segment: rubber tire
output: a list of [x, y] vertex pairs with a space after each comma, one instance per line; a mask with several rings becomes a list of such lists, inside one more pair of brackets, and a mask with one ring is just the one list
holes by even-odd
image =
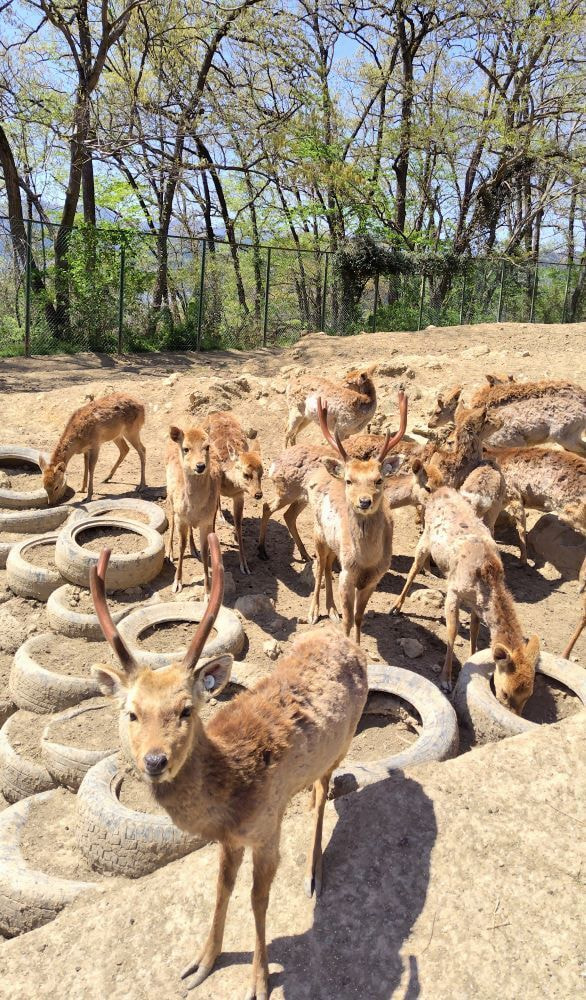
[[19, 713], [17, 712], [9, 718], [0, 730], [0, 791], [9, 802], [14, 803], [25, 797], [54, 788], [57, 783], [44, 765], [30, 760], [19, 754], [11, 744], [11, 734], [13, 725]]
[[[77, 507], [74, 511], [69, 523], [74, 524], [86, 517], [96, 517], [113, 510], [128, 510], [126, 517], [129, 521], [133, 521], [131, 514], [132, 510], [144, 512], [148, 517], [148, 525], [163, 536], [168, 528], [168, 522], [164, 510], [153, 502], [140, 499], [122, 498], [117, 500], [114, 498], [88, 502]], [[138, 521], [135, 523], [144, 523]]]
[[[490, 649], [485, 649], [474, 654], [462, 667], [454, 691], [453, 700], [456, 711], [463, 725], [473, 733], [477, 745], [540, 729], [540, 725], [515, 714], [499, 703], [489, 684], [495, 668]], [[559, 656], [542, 652], [535, 667], [537, 671], [568, 686], [586, 707], [586, 671], [581, 667]]]
[[37, 646], [48, 638], [48, 632], [28, 638], [20, 647], [15, 654], [9, 680], [9, 692], [16, 705], [20, 708], [40, 714], [47, 714], [62, 711], [78, 704], [85, 699], [97, 696], [101, 693], [96, 680], [91, 677], [72, 677], [60, 674], [45, 668], [36, 660], [35, 653]]
[[[51, 627], [55, 632], [71, 638], [83, 638], [91, 640], [103, 640], [103, 634], [98, 619], [96, 615], [73, 611], [64, 600], [67, 584], [53, 591], [47, 602], [47, 616]], [[117, 611], [111, 610], [112, 619], [116, 624], [129, 614], [129, 609], [124, 609]]]
[[72, 512], [72, 506], [64, 505], [42, 509], [6, 511], [0, 511], [0, 532], [6, 532], [39, 535], [54, 531], [62, 525]]
[[25, 799], [4, 810], [0, 815], [0, 934], [9, 938], [30, 931], [51, 921], [67, 905], [83, 892], [95, 887], [96, 883], [70, 880], [54, 876], [33, 868], [23, 857], [20, 846], [23, 831], [32, 805], [36, 802], [44, 801], [52, 795], [51, 790]]
[[[140, 552], [128, 555], [111, 555], [106, 576], [106, 592], [126, 589], [147, 583], [154, 579], [162, 569], [164, 561], [164, 541], [159, 532], [146, 525], [120, 519], [105, 518], [99, 520], [99, 526], [105, 528], [123, 528], [146, 539], [147, 547]], [[64, 578], [74, 584], [89, 588], [89, 567], [97, 565], [100, 552], [82, 548], [77, 542], [77, 536], [84, 531], [96, 527], [96, 519], [90, 517], [65, 526], [59, 534], [56, 546], [55, 560], [57, 567]]]
[[131, 878], [141, 877], [203, 846], [207, 841], [180, 831], [167, 816], [152, 815], [131, 810], [121, 804], [116, 794], [122, 779], [115, 755], [105, 758], [89, 770], [83, 780], [78, 791], [76, 837], [79, 849], [97, 871], [116, 874]]
[[[26, 510], [47, 507], [48, 497], [43, 487], [32, 491], [18, 491], [4, 487], [0, 487], [0, 507], [15, 510]], [[41, 454], [48, 461], [49, 457], [46, 453], [42, 453], [37, 449], [15, 445], [0, 445], [0, 462], [8, 460], [22, 461], [27, 464], [34, 465], [40, 470], [40, 458]], [[66, 486], [62, 492], [64, 494]]]
[[343, 763], [332, 775], [331, 796], [336, 797], [386, 778], [394, 770], [406, 768], [432, 761], [443, 761], [455, 756], [459, 746], [459, 734], [456, 714], [449, 701], [432, 682], [411, 671], [386, 664], [368, 664], [368, 692], [381, 692], [397, 696], [415, 708], [421, 719], [422, 731], [417, 740], [405, 750], [387, 758], [365, 764], [357, 762]]
[[120, 742], [106, 750], [95, 750], [59, 743], [52, 739], [52, 727], [63, 722], [88, 712], [106, 710], [112, 710], [112, 704], [97, 706], [83, 704], [53, 716], [44, 729], [41, 740], [42, 757], [47, 769], [57, 783], [74, 791], [78, 790], [83, 779], [90, 768], [106, 757], [110, 756], [118, 751]]
[[[181, 601], [149, 605], [135, 609], [128, 614], [119, 625], [119, 631], [140, 666], [157, 669], [182, 659], [186, 653], [186, 648], [162, 653], [143, 650], [138, 638], [142, 632], [153, 625], [169, 621], [192, 621], [196, 623], [200, 621], [207, 607], [203, 602]], [[236, 655], [244, 648], [245, 634], [241, 623], [235, 612], [221, 605], [214, 626], [218, 634], [204, 646], [202, 657], [209, 658], [226, 653]]]
[[13, 592], [23, 597], [46, 602], [53, 591], [63, 585], [63, 579], [58, 571], [36, 566], [27, 560], [26, 554], [29, 549], [38, 545], [55, 545], [58, 537], [57, 533], [48, 535], [34, 536], [13, 546], [10, 551], [6, 565], [8, 585]]

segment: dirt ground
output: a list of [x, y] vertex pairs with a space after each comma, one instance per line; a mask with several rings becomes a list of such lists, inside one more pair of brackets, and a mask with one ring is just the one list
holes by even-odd
[[[585, 742], [583, 712], [560, 727], [506, 742], [517, 749], [508, 758], [504, 746], [482, 750], [408, 778], [400, 776], [327, 807], [335, 874], [325, 902], [316, 908], [294, 892], [308, 834], [304, 805], [296, 800], [287, 813], [283, 858], [268, 918], [275, 1000], [425, 997], [435, 1000], [575, 995], [579, 977], [573, 902], [584, 874], [575, 860], [577, 820], [567, 801], [575, 796], [569, 769], [578, 759], [572, 740]], [[506, 372], [522, 379], [557, 377], [586, 383], [586, 326], [489, 325], [402, 333], [379, 333], [339, 339], [312, 333], [292, 348], [201, 355], [152, 355], [119, 359], [82, 354], [72, 358], [2, 360], [0, 364], [2, 440], [51, 449], [72, 410], [91, 396], [122, 389], [146, 402], [147, 498], [164, 504], [164, 456], [169, 424], [198, 423], [210, 409], [232, 409], [260, 443], [265, 469], [282, 448], [286, 418], [285, 387], [289, 372], [312, 369], [332, 377], [362, 363], [378, 362], [378, 426], [396, 427], [396, 393], [403, 387], [409, 394], [409, 432], [425, 425], [437, 393], [457, 382], [481, 382], [485, 372]], [[104, 899], [79, 902], [49, 926], [1, 947], [0, 968], [10, 975], [10, 996], [149, 999], [182, 997], [173, 972], [200, 940], [210, 910], [215, 867], [210, 847], [133, 886], [120, 888], [114, 920]], [[247, 642], [234, 670], [247, 685], [275, 667], [262, 648], [267, 639], [276, 639], [284, 652], [304, 625], [312, 586], [312, 570], [293, 555], [293, 542], [279, 514], [270, 522], [267, 539], [270, 562], [258, 560], [256, 546], [262, 504], [246, 498], [244, 534], [252, 576], [242, 576], [231, 525], [217, 525], [227, 571], [226, 606], [247, 594], [266, 594], [275, 611], [244, 624]], [[388, 661], [436, 681], [444, 653], [443, 580], [432, 574], [419, 577], [400, 617], [389, 617], [389, 606], [402, 587], [418, 536], [413, 509], [396, 510], [392, 566], [369, 603], [362, 640], [371, 661]], [[576, 580], [565, 580], [550, 564], [522, 566], [514, 533], [498, 535], [507, 577], [527, 636], [537, 632], [543, 649], [559, 654], [574, 629], [579, 611]], [[217, 1000], [244, 993], [249, 946], [248, 867], [238, 883], [227, 938], [246, 953], [229, 951], [219, 970], [194, 996]], [[403, 749], [417, 737], [417, 719], [406, 712], [366, 716], [351, 755], [371, 760]], [[203, 578], [200, 560], [185, 558], [184, 591], [172, 596], [173, 568], [167, 563], [157, 580], [129, 595], [129, 600], [202, 600]], [[118, 451], [105, 444], [97, 466], [94, 497], [132, 496], [139, 477], [138, 456], [132, 451], [110, 484], [102, 484]], [[540, 685], [527, 714], [535, 721], [551, 722], [577, 712], [576, 699], [555, 685]], [[21, 622], [26, 634], [48, 630], [44, 606], [9, 596], [0, 572], [1, 607]], [[467, 654], [468, 616], [462, 613], [454, 674]], [[175, 631], [184, 645], [180, 624], [147, 636], [146, 647], [155, 649]], [[399, 645], [402, 638], [419, 639], [423, 654], [410, 660]], [[80, 490], [83, 460], [75, 458], [68, 469], [68, 483]], [[311, 517], [307, 510], [299, 520], [300, 533], [312, 552]], [[586, 663], [586, 631], [574, 649], [574, 659]], [[320, 441], [317, 427], [304, 430], [299, 441]], [[527, 801], [544, 803], [529, 818]], [[82, 947], [78, 944], [79, 920], [86, 926]], [[270, 479], [264, 478], [265, 499], [272, 497]], [[154, 927], [149, 905], [163, 916]], [[480, 646], [488, 643], [488, 632], [480, 630]], [[194, 913], [194, 926], [184, 920], [185, 912]]]

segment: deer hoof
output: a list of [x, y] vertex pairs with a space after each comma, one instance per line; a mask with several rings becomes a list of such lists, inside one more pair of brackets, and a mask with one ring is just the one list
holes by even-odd
[[240, 566], [240, 570], [243, 575], [252, 575], [252, 572], [249, 567], [247, 563], [242, 563], [241, 561]]
[[172, 587], [172, 592], [174, 593], [178, 593], [182, 591], [183, 587], [183, 585], [181, 581], [175, 580]]
[[257, 553], [258, 557], [262, 560], [267, 561], [269, 558], [267, 551], [264, 545], [258, 545], [257, 549]]
[[444, 679], [440, 681], [440, 688], [443, 692], [447, 694], [451, 693], [453, 688], [452, 681]]
[[333, 622], [339, 622], [340, 620], [340, 616], [338, 612], [335, 608], [331, 608], [328, 613], [328, 615], [329, 619]]
[[247, 991], [243, 1000], [268, 1000], [268, 983], [256, 985], [254, 983]]
[[187, 966], [181, 973], [179, 977], [183, 980], [192, 977], [186, 985], [187, 989], [190, 990], [195, 988], [201, 984], [208, 976], [213, 966], [202, 964], [196, 961]]

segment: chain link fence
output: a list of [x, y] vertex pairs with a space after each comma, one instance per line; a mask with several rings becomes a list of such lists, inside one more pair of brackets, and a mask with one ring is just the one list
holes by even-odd
[[321, 329], [337, 335], [379, 330], [414, 330], [437, 326], [503, 321], [551, 323], [586, 320], [586, 267], [554, 263], [520, 263], [498, 259], [472, 259], [459, 275], [412, 273], [378, 277], [366, 283], [358, 302], [349, 301], [336, 270], [334, 256], [328, 251], [242, 244], [238, 246], [186, 237], [169, 237], [166, 243], [166, 272], [162, 271], [157, 235], [102, 225], [98, 227], [79, 226], [65, 233], [29, 219], [22, 239], [16, 239], [7, 219], [0, 219], [0, 356], [41, 355], [87, 351], [109, 353], [174, 350], [244, 349], [294, 343], [302, 331]]

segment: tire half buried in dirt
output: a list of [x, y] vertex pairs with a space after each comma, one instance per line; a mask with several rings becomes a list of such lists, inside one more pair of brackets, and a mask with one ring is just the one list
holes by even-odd
[[108, 756], [88, 771], [81, 784], [77, 795], [78, 803], [76, 838], [80, 849], [95, 870], [135, 878], [147, 874], [201, 847], [206, 843], [202, 838], [185, 833], [177, 828], [166, 815], [157, 815], [130, 809], [120, 803], [118, 793], [124, 774], [119, 768], [116, 756]]
[[[512, 712], [498, 701], [491, 687], [491, 678], [494, 672], [494, 663], [490, 649], [485, 649], [474, 654], [462, 667], [454, 691], [454, 704], [460, 720], [474, 734], [475, 744], [483, 744], [538, 729], [540, 725]], [[536, 671], [562, 684], [579, 699], [586, 708], [586, 671], [580, 666], [562, 658], [542, 651], [536, 664]]]
[[[164, 562], [164, 541], [159, 532], [145, 524], [114, 518], [94, 518], [90, 517], [64, 527], [60, 532], [56, 547], [55, 560], [57, 567], [64, 578], [72, 583], [85, 588], [89, 587], [89, 568], [97, 565], [101, 552], [105, 545], [99, 541], [99, 534], [122, 532], [134, 537], [139, 536], [143, 543], [141, 550], [122, 554], [112, 551], [106, 575], [106, 591], [122, 590], [150, 582], [160, 573]], [[96, 535], [95, 544], [85, 548], [84, 539], [89, 535]]]
[[421, 734], [416, 741], [403, 751], [385, 759], [363, 764], [355, 761], [342, 763], [332, 776], [332, 795], [336, 797], [388, 777], [391, 771], [431, 761], [443, 761], [457, 754], [459, 743], [457, 718], [453, 708], [445, 697], [432, 682], [410, 671], [386, 664], [368, 664], [368, 692], [378, 692], [396, 696], [414, 708], [421, 720], [422, 728]]
[[[207, 607], [207, 603], [190, 601], [176, 601], [141, 607], [129, 613], [119, 625], [119, 631], [140, 666], [157, 669], [183, 658], [186, 652], [186, 648], [157, 652], [144, 649], [140, 641], [141, 634], [150, 628], [170, 622], [188, 622], [199, 623]], [[245, 642], [245, 634], [241, 622], [235, 613], [222, 605], [213, 624], [217, 634], [206, 643], [202, 656], [209, 658], [228, 653], [236, 656], [242, 649]]]
[[64, 581], [56, 567], [50, 564], [46, 566], [35, 565], [34, 558], [35, 551], [39, 549], [52, 549], [53, 555], [58, 534], [48, 534], [27, 539], [13, 546], [8, 555], [6, 565], [8, 584], [13, 592], [20, 596], [45, 602], [54, 590], [60, 587]]
[[[84, 638], [90, 640], [103, 640], [103, 633], [96, 613], [85, 613], [72, 609], [68, 601], [68, 589], [71, 585], [66, 584], [53, 591], [47, 602], [47, 617], [52, 628], [57, 632], [70, 638]], [[136, 607], [136, 603], [130, 603], [125, 607], [118, 609], [109, 604], [111, 617], [116, 625]]]
[[[100, 690], [97, 681], [91, 676], [71, 676], [45, 668], [42, 664], [41, 658], [47, 642], [59, 641], [58, 637], [49, 632], [30, 637], [17, 651], [14, 657], [9, 682], [10, 695], [19, 708], [42, 714], [53, 713], [71, 707], [88, 698], [99, 696]], [[105, 649], [105, 645], [96, 644], [96, 661], [110, 659], [110, 655]], [[63, 655], [66, 656], [67, 640], [62, 639]], [[88, 644], [88, 654], [92, 652], [91, 644]]]
[[[118, 730], [119, 708], [112, 700], [100, 699], [93, 702], [87, 702], [52, 717], [43, 731], [41, 739], [41, 748], [43, 760], [49, 772], [57, 782], [67, 788], [77, 791], [83, 779], [91, 767], [106, 757], [116, 752], [120, 743]], [[102, 747], [91, 747], [89, 736], [84, 740], [83, 733], [86, 724], [98, 729], [98, 738], [92, 741]], [[68, 737], [68, 733], [74, 726], [79, 732]]]
[[[16, 510], [26, 510], [47, 507], [48, 501], [47, 493], [42, 487], [32, 490], [18, 490], [7, 487], [0, 487], [0, 508], [6, 508]], [[40, 471], [40, 458], [42, 453], [38, 450], [29, 447], [14, 445], [0, 445], [0, 466], [23, 464], [36, 467]], [[48, 460], [49, 456], [44, 453], [43, 457]], [[66, 485], [62, 492], [65, 493]]]
[[88, 502], [81, 505], [75, 510], [69, 522], [73, 524], [90, 517], [98, 517], [98, 525], [101, 518], [108, 515], [147, 524], [163, 536], [169, 525], [164, 511], [158, 504], [138, 498], [115, 498]]
[[40, 745], [42, 727], [45, 723], [45, 718], [22, 710], [12, 714], [0, 730], [0, 791], [9, 802], [14, 803], [29, 796], [55, 787], [56, 782], [45, 766], [41, 758]]

